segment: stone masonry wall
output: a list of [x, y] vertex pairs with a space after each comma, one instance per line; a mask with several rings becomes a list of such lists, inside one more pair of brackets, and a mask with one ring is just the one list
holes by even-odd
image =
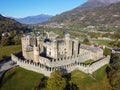
[[76, 56], [66, 57], [56, 59], [52, 59], [50, 60], [47, 58], [40, 56], [39, 57], [39, 62], [44, 65], [46, 65], [50, 67], [56, 67], [72, 64], [70, 63], [80, 62], [78, 63], [83, 62], [84, 62], [90, 59], [91, 59], [91, 54], [89, 53], [84, 53]]
[[[40, 73], [44, 74], [46, 76], [50, 76], [50, 73], [54, 71], [58, 70], [62, 72], [62, 74], [66, 74], [69, 73], [74, 70], [77, 69], [85, 73], [91, 73], [91, 74], [98, 69], [103, 66], [107, 64], [109, 64], [110, 56], [105, 57], [100, 60], [99, 60], [94, 63], [90, 65], [85, 65], [80, 63], [82, 62], [78, 62], [79, 60], [79, 58], [77, 62], [76, 60], [72, 58], [72, 59], [69, 58], [65, 59], [67, 62], [67, 59], [69, 63], [64, 64], [64, 61], [63, 63], [61, 59], [61, 61], [60, 60], [56, 62], [56, 61], [49, 62], [49, 65], [47, 64], [36, 63], [32, 61], [28, 60], [22, 60], [17, 57], [16, 56], [12, 54], [11, 57], [11, 59], [19, 65], [19, 66], [24, 68], [30, 70]], [[61, 62], [60, 66], [59, 65], [60, 61]]]

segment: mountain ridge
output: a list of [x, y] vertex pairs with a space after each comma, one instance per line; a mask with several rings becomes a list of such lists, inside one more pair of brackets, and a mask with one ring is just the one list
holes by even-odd
[[[111, 4], [100, 7], [97, 7], [85, 10], [81, 10], [80, 8], [76, 8], [70, 11], [65, 12], [59, 15], [53, 17], [46, 22], [42, 23], [44, 24], [57, 22], [58, 23], [62, 23], [66, 25], [69, 24], [76, 24], [74, 23], [78, 24], [82, 24], [82, 26], [84, 22], [85, 24], [84, 23], [85, 27], [87, 25], [93, 25], [95, 24], [97, 23], [102, 24], [100, 23], [107, 24], [109, 23], [111, 26], [113, 21], [114, 24], [113, 25], [117, 24], [118, 25], [120, 22], [118, 20], [120, 19], [118, 18], [120, 14], [119, 12], [120, 8], [119, 9], [120, 2], [115, 1], [117, 2]], [[94, 24], [92, 23], [92, 18], [94, 22]], [[107, 21], [109, 21], [110, 18], [110, 22]], [[111, 21], [111, 25], [110, 23]], [[118, 21], [119, 23], [117, 23]]]
[[19, 22], [23, 24], [35, 24], [40, 23], [46, 21], [52, 17], [52, 15], [43, 14], [39, 14], [41, 15], [29, 16], [21, 18], [17, 18], [11, 17], [14, 19]]

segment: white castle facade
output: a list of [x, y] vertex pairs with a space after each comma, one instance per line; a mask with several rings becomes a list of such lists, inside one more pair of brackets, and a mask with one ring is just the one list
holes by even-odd
[[[109, 63], [110, 57], [103, 57], [103, 51], [101, 48], [92, 46], [85, 45], [81, 45], [78, 40], [78, 38], [73, 39], [72, 37], [71, 39], [69, 34], [65, 34], [64, 38], [59, 38], [55, 33], [51, 32], [50, 32], [46, 34], [48, 35], [42, 36], [35, 36], [29, 35], [22, 37], [21, 42], [22, 40], [22, 53], [25, 60], [22, 60], [14, 55], [11, 55], [13, 61], [14, 61], [20, 66], [27, 69], [41, 73], [45, 75], [46, 76], [50, 76], [50, 73], [56, 70], [58, 70], [62, 72], [64, 74], [69, 73], [74, 70], [77, 69], [82, 71], [86, 73], [91, 73], [95, 71], [104, 65]], [[81, 64], [84, 62], [91, 59], [95, 61], [95, 62], [89, 65]]]

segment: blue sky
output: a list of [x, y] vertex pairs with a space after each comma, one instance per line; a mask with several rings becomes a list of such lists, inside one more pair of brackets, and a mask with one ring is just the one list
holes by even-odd
[[82, 4], [88, 0], [0, 0], [0, 12], [2, 15], [16, 17], [23, 17], [37, 15], [41, 14], [45, 14], [54, 15], [59, 14], [65, 11], [70, 10], [77, 7], [78, 6]]

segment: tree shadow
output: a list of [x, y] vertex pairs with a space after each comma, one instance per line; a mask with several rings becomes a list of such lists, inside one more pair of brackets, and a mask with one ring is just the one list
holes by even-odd
[[111, 78], [109, 76], [109, 74], [112, 70], [113, 69], [109, 66], [107, 66], [105, 70], [107, 74], [107, 78]]
[[46, 87], [47, 82], [48, 78], [46, 77], [42, 77], [44, 78], [40, 79], [35, 87], [35, 90], [40, 90]]
[[4, 77], [6, 72], [5, 72], [1, 78], [1, 80], [0, 87], [12, 78], [16, 73], [16, 71], [15, 71], [10, 74], [3, 80]]
[[66, 80], [67, 85], [66, 86], [65, 90], [78, 90], [79, 89], [76, 84], [72, 83], [70, 83], [71, 77], [71, 73], [67, 74], [69, 73], [63, 75], [63, 76]]
[[68, 84], [67, 85], [65, 90], [79, 90], [79, 89], [76, 84], [71, 83], [70, 85], [70, 83]]
[[2, 55], [2, 58], [0, 62], [2, 63], [3, 62], [8, 61], [12, 58], [9, 56], [4, 55], [3, 57]]

